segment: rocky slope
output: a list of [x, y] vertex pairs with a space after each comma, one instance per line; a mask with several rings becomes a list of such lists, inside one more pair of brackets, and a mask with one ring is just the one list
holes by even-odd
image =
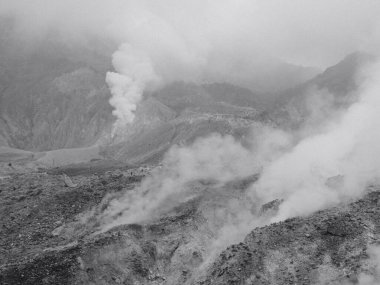
[[[380, 194], [378, 187], [369, 188], [366, 195], [360, 200], [318, 212], [306, 217], [297, 217], [266, 226], [258, 226], [234, 245], [215, 251], [213, 246], [221, 234], [220, 230], [226, 217], [222, 215], [217, 223], [214, 214], [220, 209], [226, 208], [231, 202], [244, 203], [241, 199], [247, 186], [255, 181], [258, 177], [250, 177], [221, 186], [205, 181], [193, 182], [190, 196], [166, 212], [143, 223], [118, 226], [104, 233], [97, 233], [96, 223], [80, 223], [87, 211], [100, 203], [107, 196], [116, 197], [133, 189], [147, 173], [145, 169], [132, 169], [127, 165], [112, 169], [108, 167], [83, 165], [76, 168], [57, 169], [53, 172], [21, 174], [1, 180], [1, 232], [0, 237], [1, 247], [0, 284], [15, 284], [356, 284], [364, 273], [369, 276], [375, 274], [375, 266], [369, 256], [371, 247], [379, 242]], [[275, 212], [278, 201], [256, 209], [258, 219]], [[61, 175], [62, 171], [69, 173], [75, 186], [67, 187]]]
[[[369, 260], [369, 245], [378, 245], [380, 240], [379, 231], [379, 202], [380, 195], [378, 187], [372, 189], [363, 199], [349, 204], [318, 212], [308, 217], [298, 217], [264, 227], [254, 229], [241, 243], [233, 245], [223, 251], [208, 271], [208, 275], [196, 284], [357, 284], [359, 275], [363, 273], [377, 275], [376, 268], [377, 264]], [[378, 279], [372, 284], [377, 284]]]

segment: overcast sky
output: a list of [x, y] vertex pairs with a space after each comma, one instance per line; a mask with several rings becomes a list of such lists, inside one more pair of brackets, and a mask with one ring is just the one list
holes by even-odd
[[88, 32], [110, 36], [119, 43], [128, 42], [146, 51], [158, 59], [169, 55], [189, 65], [197, 65], [211, 55], [217, 53], [224, 56], [244, 57], [264, 54], [280, 58], [286, 61], [298, 64], [325, 67], [337, 61], [354, 50], [375, 50], [376, 37], [380, 33], [379, 29], [380, 1], [374, 0], [203, 0], [103, 0], [0, 0], [0, 12], [4, 15], [16, 15], [22, 30], [35, 33], [43, 33], [52, 27], [58, 28], [67, 33], [82, 34]]

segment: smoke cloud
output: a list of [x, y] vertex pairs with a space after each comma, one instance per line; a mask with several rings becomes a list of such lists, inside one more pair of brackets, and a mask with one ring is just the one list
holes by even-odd
[[[380, 108], [379, 91], [380, 67], [378, 63], [365, 70], [361, 76], [366, 78], [361, 84], [359, 101], [354, 104], [336, 121], [328, 122], [325, 131], [306, 137], [296, 144], [290, 151], [286, 152], [264, 168], [260, 180], [252, 188], [252, 192], [265, 201], [277, 198], [285, 198], [285, 202], [281, 205], [279, 213], [275, 220], [281, 220], [292, 216], [307, 214], [325, 207], [362, 194], [368, 184], [373, 183], [380, 177], [380, 162], [378, 158], [380, 153], [379, 116], [377, 109]], [[327, 183], [333, 181], [339, 183]]]
[[198, 192], [197, 188], [192, 183], [201, 180], [207, 181], [216, 187], [217, 184], [219, 187], [229, 181], [245, 177], [251, 174], [255, 167], [252, 163], [251, 154], [249, 150], [244, 147], [233, 138], [229, 136], [223, 137], [216, 134], [208, 138], [199, 140], [189, 147], [173, 147], [167, 154], [162, 167], [145, 180], [142, 183], [138, 188], [131, 191], [126, 192], [124, 196], [120, 198], [111, 200], [106, 209], [99, 217], [102, 230], [106, 230], [120, 224], [125, 224], [143, 222], [167, 212], [174, 207], [190, 199], [202, 194]]
[[117, 124], [122, 126], [125, 123], [129, 123], [133, 121], [134, 115], [133, 113], [136, 109], [137, 104], [141, 99], [144, 91], [148, 84], [153, 84], [159, 81], [158, 77], [155, 73], [152, 63], [149, 58], [143, 53], [127, 44], [123, 44], [113, 56], [113, 64], [117, 73], [113, 72], [107, 72], [106, 81], [110, 88], [112, 96], [109, 102], [116, 109], [112, 112], [118, 119]]

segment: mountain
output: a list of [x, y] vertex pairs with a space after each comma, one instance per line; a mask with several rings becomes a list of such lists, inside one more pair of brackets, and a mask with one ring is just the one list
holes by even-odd
[[[262, 112], [257, 95], [246, 89], [227, 84], [201, 85], [189, 83], [177, 82], [164, 87], [151, 94], [137, 107], [135, 119], [133, 123], [118, 131], [110, 146], [105, 146], [103, 153], [104, 157], [121, 159], [130, 163], [139, 163], [158, 162], [169, 148], [174, 144], [185, 145], [189, 144], [198, 138], [207, 136], [213, 133], [230, 134], [236, 136], [241, 136], [249, 131], [249, 126], [255, 123], [255, 118]], [[226, 99], [228, 94], [236, 94], [236, 99]], [[224, 93], [218, 93], [219, 89], [224, 89]]]
[[104, 74], [110, 67], [110, 58], [102, 44], [98, 42], [74, 45], [70, 45], [58, 40], [56, 35], [36, 41], [32, 44], [24, 43], [12, 34], [12, 24], [3, 20], [0, 35], [1, 39], [0, 56], [0, 144], [16, 148], [35, 151], [74, 147], [90, 146], [96, 142], [112, 124], [114, 120], [111, 114], [112, 110], [108, 103], [109, 92], [104, 80]]
[[[56, 31], [50, 31], [45, 36], [26, 37], [17, 30], [14, 20], [1, 16], [0, 22], [0, 146], [38, 152], [66, 148], [88, 147], [92, 145], [108, 142], [120, 143], [123, 139], [130, 141], [129, 136], [142, 127], [141, 132], [145, 132], [157, 125], [156, 119], [149, 118], [141, 119], [149, 113], [153, 117], [152, 109], [156, 108], [161, 110], [168, 108], [176, 113], [176, 118], [183, 111], [191, 109], [203, 116], [207, 113], [230, 115], [237, 114], [242, 118], [246, 112], [250, 116], [261, 108], [260, 93], [233, 84], [221, 83], [198, 84], [174, 83], [164, 87], [153, 94], [146, 94], [146, 97], [153, 97], [163, 105], [149, 107], [144, 116], [140, 113], [138, 122], [121, 131], [115, 140], [110, 139], [112, 128], [115, 118], [111, 115], [112, 109], [108, 102], [110, 94], [105, 82], [106, 71], [112, 70], [111, 55], [118, 48], [106, 40], [89, 36], [79, 39], [66, 39]], [[268, 86], [277, 90], [292, 86], [313, 76], [316, 72], [311, 69], [282, 64], [278, 60], [268, 59], [268, 68], [267, 73], [252, 74], [249, 87], [253, 90], [267, 89]], [[281, 83], [278, 78], [285, 74], [293, 78]], [[277, 82], [266, 83], [269, 79]], [[154, 121], [154, 126], [147, 126]], [[228, 128], [228, 123], [221, 128]], [[211, 78], [207, 82], [214, 82]], [[147, 106], [146, 102], [141, 106]], [[173, 128], [161, 126], [167, 129]], [[195, 116], [194, 111], [191, 116]]]
[[[37, 152], [52, 150], [89, 147], [96, 144], [101, 146], [100, 153], [103, 158], [122, 160], [129, 163], [157, 163], [173, 144], [189, 144], [198, 138], [203, 137], [215, 132], [232, 135], [238, 138], [248, 133], [252, 124], [263, 123], [276, 124], [282, 127], [298, 127], [310, 114], [310, 104], [314, 104], [312, 94], [316, 93], [330, 96], [328, 102], [336, 108], [348, 106], [355, 98], [355, 74], [359, 67], [372, 60], [371, 56], [360, 53], [349, 55], [344, 60], [310, 80], [293, 88], [271, 95], [252, 91], [248, 89], [225, 83], [200, 84], [180, 82], [174, 82], [152, 93], [145, 94], [144, 99], [137, 107], [135, 122], [120, 129], [111, 137], [112, 126], [115, 119], [111, 114], [112, 110], [108, 102], [109, 92], [104, 82], [104, 75], [109, 67], [109, 58], [96, 50], [86, 50], [66, 47], [52, 39], [37, 49], [30, 50], [21, 58], [7, 57], [13, 64], [4, 66], [3, 89], [1, 93], [0, 120], [0, 145]], [[279, 98], [273, 103], [267, 104], [266, 96]], [[3, 53], [11, 52], [8, 48]]]
[[179, 82], [173, 82], [153, 92], [145, 92], [143, 101], [138, 105], [135, 122], [113, 132], [114, 117], [109, 103], [110, 93], [105, 81], [105, 73], [111, 69], [111, 55], [114, 47], [106, 45], [98, 39], [88, 38], [69, 44], [53, 33], [42, 39], [23, 45], [21, 40], [14, 35], [12, 20], [1, 18], [0, 43], [0, 145], [37, 153], [61, 149], [87, 148], [96, 145], [100, 146], [100, 154], [108, 159], [119, 159], [130, 163], [157, 162], [173, 144], [188, 144], [199, 138], [215, 132], [241, 137], [248, 133], [251, 124], [269, 123], [288, 128], [297, 128], [311, 115], [313, 104], [329, 104], [320, 108], [327, 113], [331, 109], [345, 108], [356, 99], [355, 75], [360, 66], [372, 60], [371, 56], [361, 53], [351, 54], [334, 66], [327, 69], [322, 73], [292, 88], [274, 92], [261, 92], [227, 83], [212, 83], [202, 84]]
[[[321, 72], [316, 68], [292, 64], [274, 56], [270, 56], [264, 52], [260, 52], [256, 51], [253, 56], [247, 53], [244, 60], [233, 61], [227, 53], [224, 60], [220, 60], [220, 54], [214, 58], [212, 54], [210, 56], [207, 69], [212, 74], [205, 74], [205, 80], [208, 82], [228, 82], [234, 85], [241, 86], [253, 90], [270, 94], [293, 87], [306, 81], [314, 77]], [[231, 63], [227, 61], [232, 60]]]
[[[150, 95], [149, 99], [153, 98], [171, 110], [172, 117], [152, 124], [152, 128], [141, 127], [140, 112], [137, 112], [136, 120], [128, 129], [135, 130], [134, 135], [130, 134], [128, 143], [122, 141], [118, 144], [113, 146], [107, 155], [111, 158], [119, 157], [123, 159], [134, 163], [141, 162], [158, 161], [167, 150], [174, 144], [189, 144], [197, 138], [216, 132], [223, 134], [230, 134], [238, 138], [246, 135], [253, 124], [265, 124], [276, 125], [282, 128], [298, 128], [306, 122], [310, 125], [317, 124], [353, 103], [357, 97], [357, 86], [356, 75], [360, 68], [374, 60], [373, 56], [359, 52], [349, 55], [344, 59], [315, 77], [293, 88], [273, 94], [260, 93], [244, 88], [225, 83], [219, 83], [199, 85], [191, 83], [177, 82], [166, 86]], [[270, 102], [264, 97], [277, 98], [274, 102]], [[144, 100], [141, 105], [146, 104]]]
[[346, 108], [357, 99], [357, 94], [358, 82], [357, 75], [361, 68], [375, 60], [375, 56], [362, 52], [356, 52], [347, 56], [335, 65], [328, 68], [322, 73], [311, 79], [299, 85], [278, 93], [273, 97], [277, 98], [266, 110], [263, 116], [268, 120], [270, 120], [283, 127], [296, 128], [303, 124], [307, 118], [312, 118], [317, 109], [321, 111], [319, 115], [328, 117], [333, 112]]

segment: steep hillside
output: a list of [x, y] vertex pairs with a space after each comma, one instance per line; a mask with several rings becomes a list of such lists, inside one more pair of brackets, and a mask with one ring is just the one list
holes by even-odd
[[[252, 125], [259, 124], [277, 125], [281, 128], [296, 129], [306, 124], [310, 127], [317, 125], [346, 108], [357, 99], [356, 73], [367, 63], [373, 61], [374, 57], [370, 55], [361, 53], [355, 53], [348, 56], [316, 77], [296, 87], [271, 95], [254, 92], [247, 89], [228, 84], [215, 83], [202, 85], [180, 82], [173, 83], [150, 95], [149, 99], [141, 104], [142, 107], [153, 98], [162, 103], [150, 104], [149, 113], [153, 113], [152, 108], [161, 108], [162, 104], [171, 110], [171, 116], [156, 120], [150, 119], [153, 123], [140, 119], [143, 112], [138, 111], [135, 122], [125, 130], [129, 141], [121, 140], [111, 148], [106, 148], [106, 155], [111, 158], [119, 157], [134, 163], [154, 161], [159, 160], [168, 148], [174, 144], [187, 144], [193, 142], [197, 138], [216, 132], [223, 134], [230, 134], [237, 137], [245, 136]], [[263, 99], [266, 96], [278, 98], [273, 102]]]
[[109, 95], [108, 89], [104, 81], [105, 73], [110, 64], [110, 57], [106, 47], [99, 42], [73, 45], [68, 45], [60, 38], [53, 34], [46, 39], [36, 40], [32, 44], [28, 42], [22, 42], [12, 31], [13, 27], [11, 21], [2, 19], [0, 54], [0, 123], [0, 144], [27, 150], [48, 150], [69, 147], [89, 146], [95, 143], [111, 125], [114, 119], [111, 114], [112, 110], [108, 103]]
[[210, 181], [193, 181], [179, 204], [168, 207], [161, 214], [143, 223], [118, 226], [104, 233], [98, 233], [96, 219], [90, 219], [83, 223], [92, 207], [101, 212], [113, 198], [132, 190], [141, 180], [140, 170], [135, 171], [127, 168], [97, 173], [88, 168], [86, 173], [73, 172], [72, 181], [77, 185], [73, 188], [65, 186], [63, 177], [44, 173], [21, 174], [0, 180], [1, 213], [5, 219], [1, 219], [0, 252], [4, 258], [0, 260], [0, 283], [6, 284], [216, 284], [356, 284], [362, 276], [374, 274], [376, 267], [370, 257], [372, 248], [379, 240], [379, 187], [369, 188], [366, 195], [360, 200], [316, 213], [306, 217], [298, 217], [261, 227], [259, 219], [276, 212], [276, 201], [262, 207], [252, 204], [252, 211], [257, 213], [258, 226], [245, 237], [241, 235], [236, 244], [224, 249], [217, 246], [222, 233], [221, 228], [229, 217], [225, 209], [243, 206], [251, 202], [241, 199], [248, 186], [256, 180], [257, 176], [230, 182], [223, 186], [217, 185]]
[[375, 57], [365, 53], [357, 52], [347, 56], [335, 65], [328, 68], [322, 73], [304, 83], [275, 95], [276, 99], [274, 103], [266, 111], [264, 117], [275, 122], [283, 127], [297, 128], [304, 122], [306, 118], [311, 119], [316, 116], [325, 117], [329, 117], [332, 113], [348, 107], [352, 103], [356, 100], [357, 96], [358, 79], [357, 76], [360, 69], [369, 63], [374, 61]]
[[[308, 217], [291, 219], [254, 230], [240, 243], [229, 247], [223, 251], [208, 271], [208, 275], [196, 284], [349, 284], [358, 284], [359, 274], [374, 274], [375, 266], [369, 257], [371, 244], [377, 244], [380, 238], [377, 230], [379, 226], [379, 192], [371, 192], [362, 199], [345, 207], [340, 206], [332, 209], [318, 212]], [[367, 284], [377, 284], [376, 280]]]
[[[147, 163], [158, 162], [166, 151], [174, 144], [184, 145], [192, 143], [195, 139], [207, 136], [213, 133], [230, 134], [237, 137], [241, 137], [249, 131], [249, 127], [257, 123], [257, 119], [262, 111], [261, 103], [258, 96], [246, 89], [226, 84], [200, 85], [178, 82], [167, 86], [151, 95], [138, 106], [134, 122], [117, 131], [110, 144], [104, 147], [104, 155], [109, 158], [121, 159], [130, 163]], [[227, 99], [229, 93], [233, 99]], [[223, 88], [223, 92], [218, 91]]]

